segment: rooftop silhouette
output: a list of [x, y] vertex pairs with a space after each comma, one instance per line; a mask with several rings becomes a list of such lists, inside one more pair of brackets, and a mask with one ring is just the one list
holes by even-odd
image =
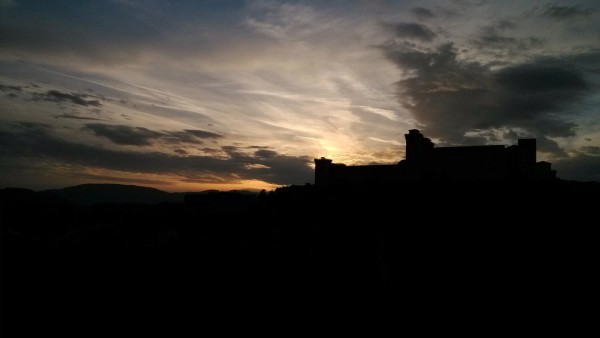
[[456, 147], [438, 147], [418, 130], [412, 128], [406, 136], [406, 158], [395, 165], [371, 165], [349, 166], [337, 163], [333, 163], [331, 159], [315, 159], [315, 184], [321, 185], [328, 184], [371, 184], [406, 183], [428, 181], [489, 181], [514, 180], [555, 179], [556, 171], [552, 170], [550, 163], [544, 161], [536, 162], [536, 139], [519, 139], [517, 145], [506, 146], [502, 145], [464, 146]]

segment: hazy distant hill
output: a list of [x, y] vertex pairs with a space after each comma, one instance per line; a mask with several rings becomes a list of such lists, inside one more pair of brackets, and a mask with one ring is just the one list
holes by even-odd
[[[153, 188], [131, 185], [109, 184], [84, 184], [60, 189], [54, 189], [43, 191], [43, 193], [51, 194], [80, 205], [90, 205], [102, 203], [132, 203], [153, 204], [166, 202], [177, 203], [183, 203], [185, 194], [204, 194], [217, 193], [218, 191], [214, 190], [210, 190], [199, 192], [192, 192], [170, 193]], [[255, 192], [241, 190], [231, 191], [240, 194], [255, 194]]]
[[108, 184], [85, 184], [61, 189], [46, 190], [44, 192], [52, 194], [81, 205], [89, 205], [101, 203], [133, 203], [154, 204], [164, 202], [183, 202], [184, 193], [169, 193], [153, 188], [130, 185]]
[[33, 208], [47, 207], [52, 208], [57, 208], [74, 206], [74, 204], [69, 200], [58, 195], [45, 192], [36, 192], [32, 190], [20, 188], [5, 188], [0, 190], [0, 208], [11, 208], [17, 205], [27, 205]]

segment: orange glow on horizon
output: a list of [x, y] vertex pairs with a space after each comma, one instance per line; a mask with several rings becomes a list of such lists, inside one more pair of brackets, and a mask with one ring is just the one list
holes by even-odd
[[[44, 173], [49, 180], [55, 182], [62, 181], [62, 184], [55, 184], [51, 188], [63, 188], [76, 185], [85, 184], [112, 184], [133, 185], [153, 188], [168, 192], [199, 192], [207, 190], [217, 190], [221, 191], [240, 190], [258, 191], [263, 190], [269, 191], [284, 185], [278, 185], [259, 180], [238, 180], [228, 183], [223, 179], [219, 177], [215, 177], [215, 182], [192, 182], [186, 181], [186, 178], [178, 175], [143, 173], [135, 173], [94, 168], [89, 168], [77, 166], [60, 166], [58, 167], [46, 167]], [[72, 173], [77, 171], [77, 176]]]
[[238, 183], [201, 183], [177, 182], [172, 185], [166, 186], [154, 186], [158, 189], [170, 192], [192, 192], [210, 190], [228, 191], [233, 190], [243, 190], [258, 191], [263, 190], [269, 191], [281, 186], [258, 180], [244, 180]]

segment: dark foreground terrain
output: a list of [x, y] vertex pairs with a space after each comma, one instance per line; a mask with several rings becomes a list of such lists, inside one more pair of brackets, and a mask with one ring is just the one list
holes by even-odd
[[14, 189], [1, 189], [2, 263], [2, 325], [6, 336], [68, 331], [93, 332], [119, 326], [178, 329], [205, 326], [215, 318], [255, 315], [268, 322], [273, 312], [283, 316], [293, 310], [328, 317], [341, 309], [366, 312], [381, 311], [408, 322], [417, 321], [427, 324], [434, 312], [450, 322], [465, 320], [480, 323], [553, 321], [575, 315], [585, 320], [579, 301], [589, 299], [597, 266], [595, 255], [599, 184], [554, 181], [550, 182], [467, 184], [427, 184], [386, 187], [344, 186], [340, 187], [292, 186], [261, 194], [217, 193], [187, 196], [185, 203], [132, 203], [83, 205], [53, 193]]

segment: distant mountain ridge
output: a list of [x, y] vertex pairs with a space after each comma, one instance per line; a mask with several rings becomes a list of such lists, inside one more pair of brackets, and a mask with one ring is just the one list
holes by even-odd
[[[152, 204], [162, 203], [166, 202], [171, 203], [183, 203], [185, 194], [205, 194], [217, 192], [213, 190], [198, 192], [184, 192], [170, 193], [154, 188], [132, 185], [110, 184], [84, 184], [60, 189], [52, 189], [41, 192], [51, 194], [80, 205], [90, 205], [104, 203], [129, 203]], [[234, 191], [241, 194], [254, 194], [253, 192], [247, 191]]]
[[185, 193], [169, 193], [153, 188], [131, 185], [109, 184], [84, 184], [60, 189], [54, 189], [42, 191], [63, 198], [77, 204], [84, 205], [90, 205], [102, 203], [131, 203], [154, 204], [164, 202], [183, 202], [183, 197]]

